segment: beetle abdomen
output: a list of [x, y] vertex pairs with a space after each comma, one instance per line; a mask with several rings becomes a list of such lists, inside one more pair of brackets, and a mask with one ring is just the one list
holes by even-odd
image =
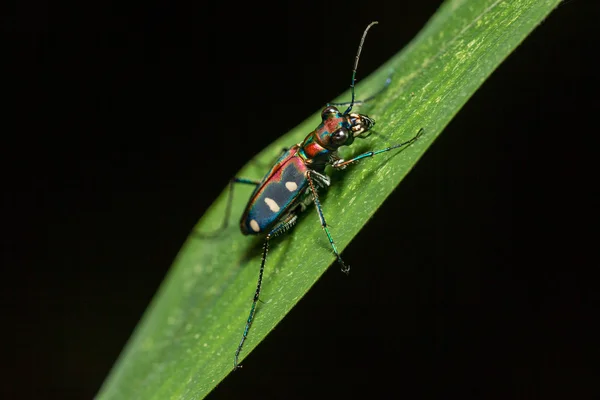
[[253, 234], [268, 233], [281, 218], [287, 214], [292, 206], [297, 202], [307, 186], [306, 173], [307, 168], [303, 160], [295, 154], [298, 149], [293, 149], [279, 161], [279, 168], [272, 169], [264, 179], [261, 185], [256, 189], [247, 206], [240, 223], [240, 227], [243, 234]]

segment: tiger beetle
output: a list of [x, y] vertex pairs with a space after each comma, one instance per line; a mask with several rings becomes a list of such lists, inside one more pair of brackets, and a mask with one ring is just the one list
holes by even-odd
[[[257, 284], [249, 314], [241, 340], [235, 353], [234, 362], [234, 370], [240, 367], [239, 357], [253, 321], [260, 292], [270, 241], [274, 237], [287, 231], [296, 223], [299, 214], [307, 208], [311, 203], [315, 205], [322, 227], [326, 234], [332, 249], [343, 272], [348, 273], [350, 268], [343, 261], [329, 231], [318, 195], [318, 190], [327, 188], [330, 184], [330, 179], [325, 173], [325, 167], [330, 166], [334, 169], [342, 169], [363, 159], [412, 144], [422, 134], [423, 128], [410, 140], [381, 150], [366, 152], [348, 160], [342, 159], [337, 152], [340, 147], [352, 145], [355, 138], [365, 138], [367, 133], [375, 126], [375, 120], [366, 115], [352, 112], [353, 106], [367, 101], [355, 101], [355, 78], [359, 59], [366, 36], [370, 28], [379, 22], [375, 21], [368, 25], [362, 36], [355, 59], [351, 81], [351, 101], [347, 103], [329, 103], [321, 112], [322, 121], [315, 130], [308, 134], [304, 141], [285, 150], [261, 181], [236, 177], [230, 181], [230, 190], [223, 227], [226, 226], [231, 206], [233, 187], [235, 183], [254, 185], [255, 189], [250, 198], [240, 221], [240, 227], [243, 234], [248, 235], [266, 234], [262, 252], [262, 259]], [[349, 105], [342, 114], [335, 106]]]

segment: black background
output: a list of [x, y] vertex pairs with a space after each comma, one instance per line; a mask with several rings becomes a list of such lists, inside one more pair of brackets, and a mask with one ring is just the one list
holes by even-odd
[[[2, 23], [10, 38], [9, 80], [17, 85], [16, 112], [6, 108], [3, 153], [4, 239], [2, 289], [7, 353], [3, 359], [3, 398], [93, 398], [193, 225], [233, 174], [252, 156], [347, 87], [359, 35], [371, 19], [381, 21], [368, 38], [359, 69], [359, 78], [367, 75], [412, 39], [441, 2], [373, 2], [300, 2], [267, 7], [253, 3], [205, 2], [82, 2], [78, 5], [22, 2], [3, 11]], [[305, 398], [319, 396], [362, 398], [446, 398], [457, 395], [481, 398], [592, 398], [598, 373], [597, 284], [591, 273], [597, 268], [593, 194], [597, 181], [594, 154], [598, 129], [591, 121], [598, 113], [598, 2], [579, 0], [564, 3], [508, 58], [465, 106], [390, 199], [343, 254], [353, 269], [348, 278], [332, 267], [273, 333], [245, 361], [243, 370], [228, 377], [209, 398]]]

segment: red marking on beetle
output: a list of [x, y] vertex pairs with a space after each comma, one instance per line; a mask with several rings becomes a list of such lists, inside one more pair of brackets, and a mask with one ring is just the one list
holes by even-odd
[[[274, 182], [282, 182], [282, 175], [286, 169], [295, 166], [296, 170], [300, 171], [303, 169], [304, 165], [303, 161], [298, 157], [295, 156], [298, 150], [296, 147], [295, 149], [291, 149], [290, 153], [278, 166], [269, 176], [269, 177], [265, 182], [264, 186]], [[262, 190], [259, 191], [262, 192]]]
[[316, 142], [313, 142], [309, 144], [304, 146], [304, 152], [309, 159], [315, 158], [317, 155], [325, 150], [323, 146]]
[[281, 174], [282, 170], [289, 161], [289, 160], [295, 156], [298, 151], [298, 148], [294, 146], [289, 150], [289, 154], [283, 159], [274, 165], [269, 172], [264, 180], [263, 185], [266, 185], [269, 181], [274, 180], [281, 180]]

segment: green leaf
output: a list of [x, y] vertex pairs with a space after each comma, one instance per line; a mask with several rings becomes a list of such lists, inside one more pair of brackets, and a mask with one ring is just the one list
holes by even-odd
[[[377, 134], [346, 148], [343, 153], [346, 157], [370, 149], [377, 149], [409, 139], [422, 127], [426, 131], [418, 141], [404, 151], [387, 153], [332, 174], [333, 183], [323, 201], [324, 212], [339, 248], [344, 249], [475, 91], [516, 46], [558, 5], [559, 0], [447, 0], [415, 39], [404, 49], [358, 86], [357, 92], [363, 95], [376, 92], [392, 70], [394, 74], [390, 87], [361, 110], [377, 120]], [[230, 225], [219, 237], [204, 239], [192, 235], [183, 246], [168, 275], [98, 395], [98, 399], [199, 399], [205, 396], [232, 371], [233, 355], [241, 337], [255, 288], [260, 262], [261, 239], [243, 237], [236, 223], [253, 188], [236, 188]], [[243, 359], [272, 330], [335, 260], [314, 209], [308, 209], [291, 233], [273, 241], [265, 272], [261, 302], [242, 354]], [[281, 148], [299, 142], [320, 123], [317, 113], [263, 151], [257, 158], [261, 164], [272, 163]], [[196, 225], [195, 232], [212, 232], [220, 226], [226, 200], [225, 191]], [[261, 178], [256, 166], [248, 164], [237, 176]], [[348, 98], [348, 92], [338, 100]]]

